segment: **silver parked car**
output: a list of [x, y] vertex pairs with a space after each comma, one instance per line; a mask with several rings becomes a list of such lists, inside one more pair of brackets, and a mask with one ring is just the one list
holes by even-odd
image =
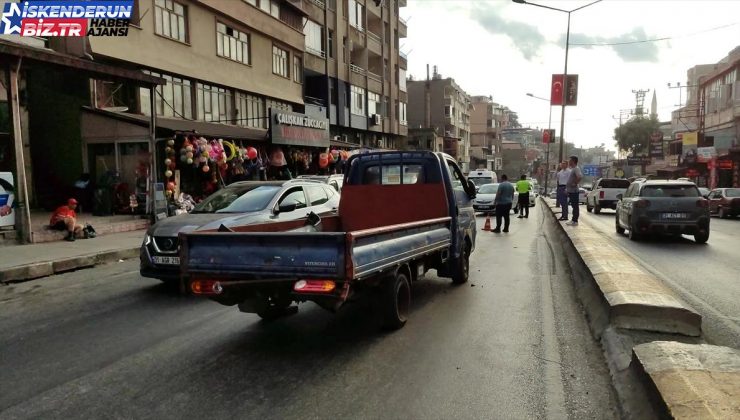
[[[473, 202], [473, 207], [475, 212], [482, 212], [491, 214], [495, 213], [495, 209], [494, 202], [498, 188], [499, 183], [490, 183], [481, 185]], [[515, 189], [512, 210], [516, 214], [518, 211], [518, 194]]]
[[144, 277], [156, 278], [165, 281], [176, 281], [179, 277], [179, 252], [178, 234], [191, 232], [197, 229], [214, 230], [223, 225], [227, 227], [235, 225], [239, 226], [269, 222], [289, 221], [304, 218], [312, 212], [321, 216], [335, 212], [338, 208], [339, 194], [332, 186], [324, 181], [314, 181], [306, 179], [296, 179], [288, 181], [271, 181], [265, 182], [253, 181], [235, 182], [209, 196], [195, 207], [192, 212], [161, 220], [149, 228], [140, 249], [140, 274]]
[[709, 204], [707, 200], [701, 196], [699, 191], [694, 183], [685, 181], [662, 181], [653, 180], [633, 182], [624, 194], [618, 194], [618, 199], [615, 222], [616, 232], [621, 234], [628, 230], [630, 239], [636, 240], [643, 236], [654, 234], [693, 235], [697, 243], [704, 243], [709, 239], [710, 225]]

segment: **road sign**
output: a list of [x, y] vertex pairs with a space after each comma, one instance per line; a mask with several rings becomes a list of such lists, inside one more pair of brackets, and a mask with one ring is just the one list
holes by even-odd
[[584, 165], [582, 169], [583, 175], [588, 176], [592, 176], [596, 177], [600, 176], [601, 170], [601, 168], [597, 165]]

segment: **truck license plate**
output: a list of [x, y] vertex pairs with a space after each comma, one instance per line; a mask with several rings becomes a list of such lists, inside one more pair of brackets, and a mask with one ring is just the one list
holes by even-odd
[[663, 213], [662, 216], [663, 219], [684, 219], [688, 218], [688, 214], [686, 213]]
[[154, 263], [158, 264], [173, 265], [179, 265], [180, 263], [180, 258], [178, 257], [162, 256], [154, 256], [153, 259]]

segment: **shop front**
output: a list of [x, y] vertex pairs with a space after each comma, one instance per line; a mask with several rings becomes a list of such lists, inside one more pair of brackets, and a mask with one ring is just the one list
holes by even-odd
[[155, 145], [153, 152], [142, 140], [148, 116], [89, 108], [85, 108], [82, 117], [83, 136], [85, 159], [85, 170], [94, 186], [92, 194], [93, 208], [96, 213], [103, 214], [126, 212], [142, 213], [147, 212], [146, 199], [147, 186], [145, 181], [149, 171], [147, 164], [154, 154], [155, 182], [161, 184], [170, 205], [174, 207], [173, 212], [177, 210], [177, 199], [186, 196], [186, 201], [197, 202], [224, 186], [236, 181], [266, 179], [265, 164], [267, 157], [266, 131], [262, 130], [215, 123], [169, 118], [158, 118]]
[[348, 151], [335, 147], [331, 148], [330, 129], [330, 120], [293, 112], [278, 110], [270, 113], [270, 129], [271, 147], [269, 152], [270, 164], [268, 179], [280, 179], [303, 175], [343, 173], [344, 163], [349, 155]]

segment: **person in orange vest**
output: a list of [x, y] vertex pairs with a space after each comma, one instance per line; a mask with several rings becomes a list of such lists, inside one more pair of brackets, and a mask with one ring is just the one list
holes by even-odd
[[53, 213], [50, 220], [50, 225], [51, 229], [63, 231], [67, 231], [68, 233], [64, 240], [71, 241], [75, 241], [77, 236], [82, 237], [82, 233], [83, 227], [77, 223], [77, 216], [75, 211], [78, 203], [76, 199], [70, 198], [66, 204], [57, 208]]

